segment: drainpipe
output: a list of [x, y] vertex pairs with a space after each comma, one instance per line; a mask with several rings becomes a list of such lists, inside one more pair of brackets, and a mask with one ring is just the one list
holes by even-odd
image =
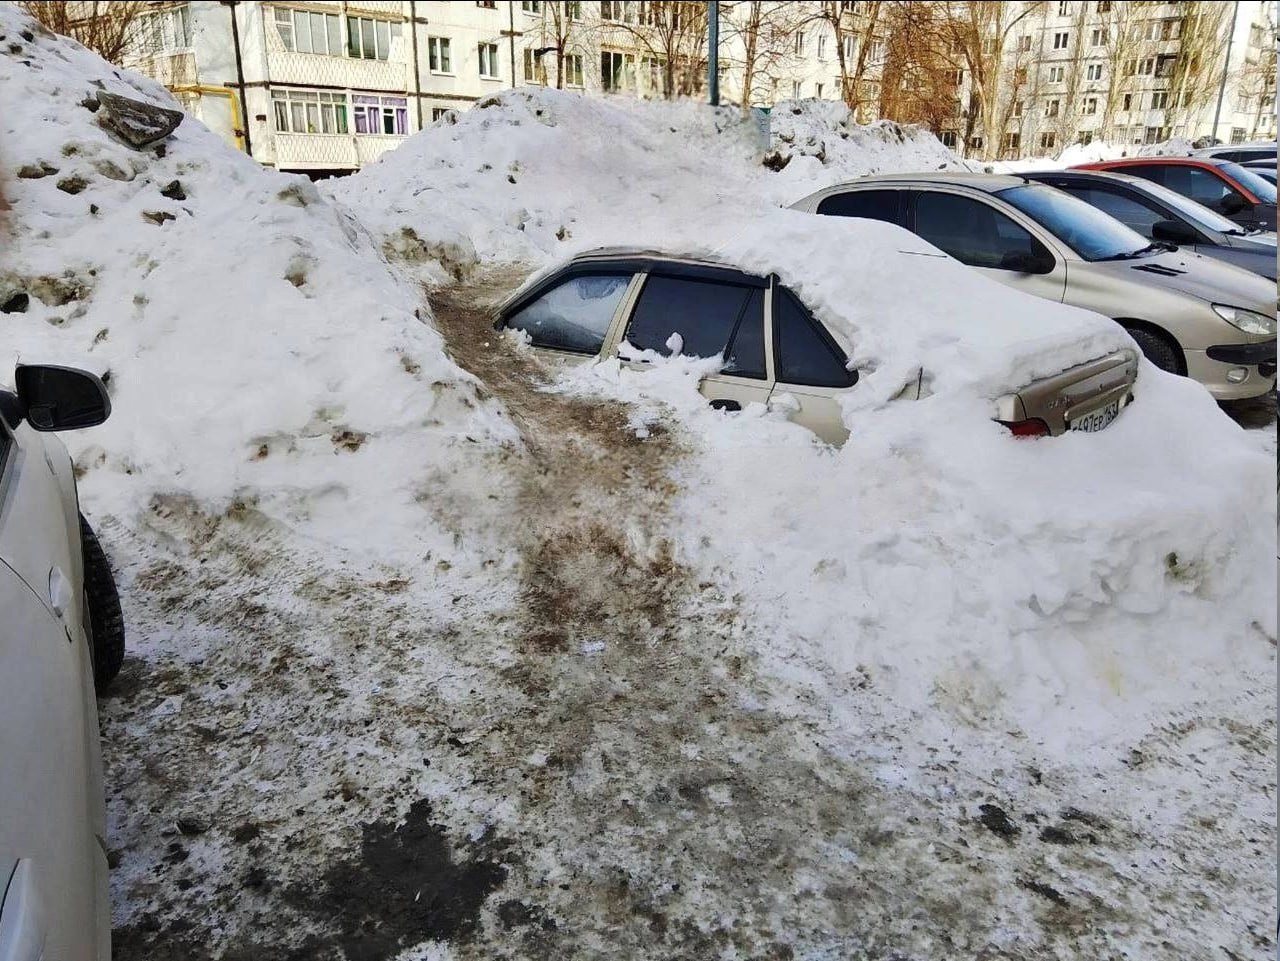
[[423, 130], [423, 112], [421, 94], [419, 58], [417, 31], [416, 0], [409, 0], [411, 43], [411, 50], [413, 61], [413, 75], [416, 110], [417, 130]]
[[244, 150], [252, 158], [252, 149], [246, 98], [246, 90], [236, 8], [239, 0], [219, 0], [222, 4], [228, 8], [230, 14], [237, 73], [237, 82], [240, 94], [240, 110], [243, 129]]
[[511, 75], [510, 86], [514, 89], [516, 86], [516, 53], [514, 21], [514, 0], [508, 0], [509, 26], [508, 33], [510, 57]]

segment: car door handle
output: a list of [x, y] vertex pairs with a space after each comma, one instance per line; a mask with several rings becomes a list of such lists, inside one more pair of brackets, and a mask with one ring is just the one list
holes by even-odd
[[712, 399], [710, 405], [713, 409], [729, 411], [741, 411], [741, 405], [739, 401], [728, 399]]

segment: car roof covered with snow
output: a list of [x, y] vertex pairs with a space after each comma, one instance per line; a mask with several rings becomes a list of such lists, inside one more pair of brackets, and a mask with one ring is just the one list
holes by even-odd
[[635, 260], [637, 270], [657, 260], [729, 268], [760, 277], [777, 276], [822, 320], [864, 373], [863, 385], [875, 383], [882, 372], [889, 397], [923, 367], [934, 380], [935, 392], [963, 386], [990, 396], [1132, 345], [1121, 328], [1101, 315], [1041, 299], [1006, 287], [962, 265], [907, 230], [882, 222], [848, 218], [821, 218], [791, 210], [778, 210], [726, 215], [682, 233], [640, 224], [618, 245], [584, 247], [533, 275], [503, 306], [518, 302], [556, 273], [585, 263]]

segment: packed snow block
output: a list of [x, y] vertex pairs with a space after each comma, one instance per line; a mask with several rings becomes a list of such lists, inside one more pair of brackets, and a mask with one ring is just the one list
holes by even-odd
[[181, 111], [161, 107], [115, 94], [99, 91], [96, 98], [104, 110], [99, 119], [99, 124], [130, 147], [140, 150], [164, 140], [176, 130], [184, 117]]

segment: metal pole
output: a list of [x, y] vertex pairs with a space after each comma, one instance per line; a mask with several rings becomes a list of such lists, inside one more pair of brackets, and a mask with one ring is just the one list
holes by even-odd
[[1227, 41], [1226, 54], [1211, 134], [1210, 138], [1215, 141], [1219, 139], [1217, 134], [1230, 64], [1230, 58], [1239, 6], [1239, 0], [1235, 0], [1233, 4], [1233, 11]]
[[247, 102], [247, 97], [237, 16], [236, 12], [237, 0], [220, 0], [228, 8], [231, 20], [232, 34], [240, 99], [241, 117], [244, 138], [245, 152], [252, 158], [252, 149]]
[[513, 89], [517, 86], [516, 79], [516, 53], [514, 21], [514, 0], [508, 0], [509, 26], [508, 32], [510, 56], [511, 78], [510, 85]]
[[423, 130], [423, 110], [419, 58], [416, 6], [416, 0], [409, 0], [409, 26], [411, 42], [411, 53], [413, 60], [413, 74], [417, 129]]
[[718, 67], [718, 42], [719, 28], [718, 5], [717, 0], [709, 0], [708, 5], [708, 82], [710, 105], [719, 106]]

